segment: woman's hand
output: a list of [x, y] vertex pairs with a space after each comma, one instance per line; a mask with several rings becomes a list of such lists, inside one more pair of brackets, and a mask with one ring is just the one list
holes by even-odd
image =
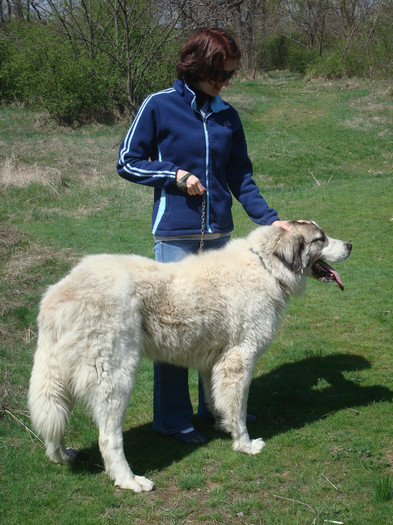
[[292, 229], [290, 228], [289, 221], [284, 221], [278, 220], [274, 222], [270, 225], [278, 227], [285, 231], [292, 232]]
[[[290, 226], [290, 221], [284, 221], [278, 220], [270, 224], [280, 228], [285, 231], [292, 232], [294, 232], [293, 231]], [[310, 221], [304, 220], [299, 220], [295, 222], [306, 223], [310, 223]]]
[[[206, 189], [201, 183], [198, 177], [192, 174], [190, 174], [185, 182], [186, 186], [185, 191], [190, 195], [202, 195], [205, 193]], [[176, 181], [178, 181], [188, 173], [187, 171], [179, 169], [176, 174]]]

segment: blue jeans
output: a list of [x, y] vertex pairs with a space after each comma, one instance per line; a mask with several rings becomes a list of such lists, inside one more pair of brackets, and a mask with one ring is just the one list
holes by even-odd
[[[154, 405], [153, 428], [158, 432], [169, 435], [186, 430], [193, 426], [191, 421], [193, 414], [193, 409], [190, 398], [188, 384], [188, 369], [158, 362], [154, 362]], [[155, 259], [160, 262], [174, 262], [179, 261], [189, 254], [198, 252], [199, 240], [166, 241], [155, 241]], [[202, 383], [199, 377], [199, 392], [198, 415], [204, 418], [208, 417], [209, 413], [205, 403]], [[205, 240], [204, 250], [222, 248], [230, 239], [230, 235], [213, 240]]]

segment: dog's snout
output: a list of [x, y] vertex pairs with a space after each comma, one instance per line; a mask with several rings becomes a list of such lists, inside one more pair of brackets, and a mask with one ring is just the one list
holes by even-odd
[[347, 242], [346, 241], [345, 246], [350, 253], [352, 249], [352, 244]]

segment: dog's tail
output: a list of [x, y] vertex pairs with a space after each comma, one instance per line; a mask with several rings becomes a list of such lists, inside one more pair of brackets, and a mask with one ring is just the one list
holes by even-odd
[[53, 462], [62, 462], [71, 461], [75, 456], [74, 451], [65, 449], [64, 440], [64, 433], [66, 424], [73, 405], [73, 398], [65, 383], [65, 371], [61, 371], [55, 342], [45, 335], [39, 337], [38, 347], [35, 355], [33, 368], [30, 380], [28, 401], [32, 425], [45, 441], [47, 455]]

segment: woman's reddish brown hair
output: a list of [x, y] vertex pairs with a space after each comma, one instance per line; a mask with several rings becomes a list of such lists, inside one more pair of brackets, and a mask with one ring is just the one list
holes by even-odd
[[182, 47], [180, 53], [180, 60], [177, 67], [178, 78], [186, 82], [191, 85], [197, 81], [211, 78], [214, 73], [224, 69], [224, 62], [228, 59], [239, 59], [241, 55], [240, 50], [233, 35], [229, 31], [218, 29], [204, 29], [191, 37]]

